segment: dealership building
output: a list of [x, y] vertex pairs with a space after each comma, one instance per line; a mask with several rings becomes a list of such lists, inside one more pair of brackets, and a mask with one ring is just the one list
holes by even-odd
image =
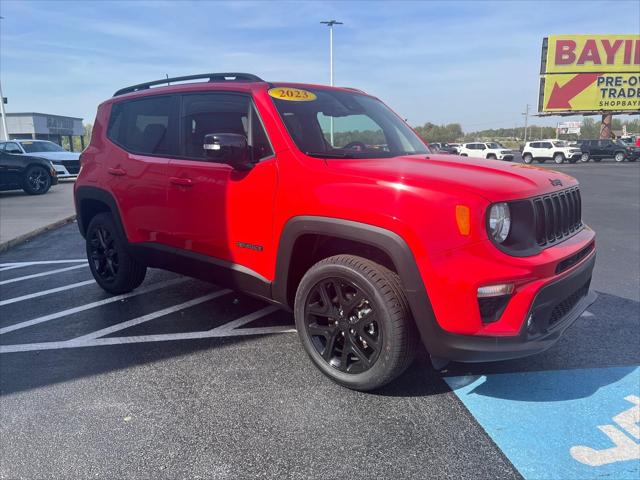
[[60, 145], [68, 146], [72, 152], [74, 148], [74, 144], [80, 145], [81, 150], [85, 148], [84, 139], [83, 118], [55, 115], [40, 113], [30, 112], [28, 113], [6, 113], [6, 120], [9, 139], [18, 139], [49, 140]]

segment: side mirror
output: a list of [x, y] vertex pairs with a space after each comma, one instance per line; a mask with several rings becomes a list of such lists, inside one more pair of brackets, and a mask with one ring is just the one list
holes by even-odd
[[227, 163], [235, 169], [246, 171], [251, 169], [255, 166], [251, 161], [251, 157], [247, 140], [245, 135], [230, 133], [226, 133], [216, 134], [205, 134], [203, 147], [206, 156], [213, 161], [223, 163]]

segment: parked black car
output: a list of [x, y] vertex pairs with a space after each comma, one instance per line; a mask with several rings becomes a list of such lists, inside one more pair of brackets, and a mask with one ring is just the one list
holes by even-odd
[[612, 158], [617, 162], [621, 162], [625, 160], [632, 161], [636, 161], [640, 156], [640, 148], [625, 143], [619, 140], [603, 139], [598, 140], [578, 140], [577, 144], [582, 151], [581, 162], [587, 162], [591, 159], [596, 162], [600, 162], [603, 158]]
[[0, 151], [0, 191], [19, 189], [23, 189], [26, 193], [33, 195], [45, 194], [52, 186], [58, 183], [56, 171], [51, 162], [45, 159], [33, 156], [10, 154]]
[[457, 152], [456, 148], [450, 146], [449, 144], [445, 143], [433, 142], [435, 143], [429, 143], [429, 144], [430, 149], [434, 151], [434, 153], [454, 154], [458, 153]]

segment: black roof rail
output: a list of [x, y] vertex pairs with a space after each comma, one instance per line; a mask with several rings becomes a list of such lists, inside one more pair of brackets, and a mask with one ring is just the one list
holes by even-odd
[[128, 93], [148, 89], [152, 86], [157, 85], [169, 84], [173, 82], [178, 82], [201, 79], [208, 79], [209, 82], [225, 82], [229, 81], [248, 82], [265, 82], [261, 78], [253, 74], [232, 72], [226, 72], [222, 73], [213, 73], [201, 74], [178, 77], [168, 78], [139, 84], [123, 88], [115, 92], [114, 97]]

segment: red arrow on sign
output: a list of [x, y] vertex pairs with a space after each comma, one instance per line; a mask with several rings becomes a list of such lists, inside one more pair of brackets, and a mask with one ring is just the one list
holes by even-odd
[[561, 87], [559, 85], [557, 81], [553, 88], [547, 104], [547, 109], [570, 109], [571, 107], [570, 100], [572, 99], [596, 81], [600, 74], [596, 73], [588, 73], [584, 74], [578, 74]]

